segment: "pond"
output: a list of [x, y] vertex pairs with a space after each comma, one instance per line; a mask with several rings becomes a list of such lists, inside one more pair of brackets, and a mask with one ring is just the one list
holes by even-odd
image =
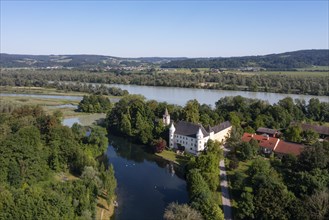
[[115, 176], [118, 183], [117, 192], [117, 201], [119, 206], [115, 211], [114, 216], [110, 219], [117, 220], [153, 220], [162, 219], [165, 208], [171, 202], [188, 203], [188, 195], [186, 187], [186, 183], [182, 175], [179, 175], [179, 172], [172, 173], [167, 162], [145, 151], [146, 146], [138, 145], [128, 142], [126, 139], [113, 136], [109, 137], [110, 144], [107, 153], [108, 160], [113, 165], [115, 172]]
[[64, 126], [73, 127], [71, 126], [75, 123], [81, 124], [79, 118], [77, 117], [73, 117], [75, 118], [67, 118], [63, 119], [62, 123]]
[[84, 126], [89, 126], [93, 124], [100, 124], [105, 119], [106, 115], [107, 114], [101, 113], [94, 113], [90, 114], [88, 113], [84, 113], [86, 114], [82, 114], [76, 117], [64, 118], [62, 122], [63, 125], [70, 127], [72, 127], [73, 124], [76, 123], [80, 124]]

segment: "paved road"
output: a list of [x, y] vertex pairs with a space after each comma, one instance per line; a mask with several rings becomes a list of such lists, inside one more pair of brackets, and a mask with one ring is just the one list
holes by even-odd
[[[232, 213], [232, 209], [230, 200], [230, 196], [228, 187], [228, 183], [226, 173], [224, 160], [223, 158], [220, 162], [219, 167], [220, 165], [220, 182], [222, 194], [222, 202], [224, 214], [224, 219], [227, 220], [232, 220], [233, 218]], [[224, 156], [225, 158], [226, 152], [229, 150], [226, 148], [224, 148]]]

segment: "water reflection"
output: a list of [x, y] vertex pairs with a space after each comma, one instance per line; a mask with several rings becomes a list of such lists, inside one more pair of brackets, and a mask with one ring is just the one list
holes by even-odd
[[75, 123], [81, 124], [79, 118], [77, 117], [73, 118], [67, 118], [63, 119], [62, 125], [63, 124], [64, 126], [73, 127], [71, 126]]
[[179, 203], [188, 203], [188, 196], [186, 188], [186, 183], [182, 176], [172, 175], [167, 162], [151, 154], [145, 152], [146, 146], [129, 143], [126, 139], [113, 136], [109, 136], [109, 141], [111, 144], [108, 149], [107, 154], [109, 162], [113, 164], [115, 171], [115, 175], [117, 179], [118, 183], [117, 193], [119, 206], [116, 211], [113, 219], [151, 219], [162, 219], [164, 210], [168, 203], [176, 201]]

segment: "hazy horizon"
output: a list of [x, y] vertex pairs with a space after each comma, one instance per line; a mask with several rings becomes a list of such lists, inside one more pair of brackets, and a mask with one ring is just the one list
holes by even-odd
[[128, 58], [126, 59], [133, 58], [176, 58], [232, 58], [236, 57], [255, 56], [264, 56], [274, 54], [279, 54], [283, 53], [300, 51], [309, 50], [329, 50], [329, 49], [324, 49], [319, 48], [321, 49], [304, 49], [293, 51], [287, 51], [275, 53], [265, 54], [248, 55], [236, 56], [228, 56], [208, 57], [197, 57], [179, 56], [181, 57], [173, 56], [149, 56], [129, 57], [123, 57], [110, 55], [98, 54], [85, 54], [87, 53], [81, 54], [76, 53], [64, 54], [33, 54], [21, 53], [17, 54], [4, 52], [1, 51], [1, 54], [18, 55], [24, 55], [29, 56], [27, 55], [36, 56], [71, 56], [78, 55], [97, 56], [108, 56], [118, 58]]
[[328, 49], [329, 45], [328, 1], [237, 1], [230, 2], [224, 1], [154, 1], [67, 1], [17, 1], [1, 1], [1, 34], [0, 43], [1, 53], [37, 55], [74, 55], [78, 54], [111, 56], [128, 58], [149, 57], [186, 57], [191, 58], [257, 56], [302, 50], [315, 49]]

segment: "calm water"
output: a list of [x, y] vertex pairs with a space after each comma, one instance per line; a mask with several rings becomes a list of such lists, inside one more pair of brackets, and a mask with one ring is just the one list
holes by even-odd
[[49, 108], [53, 108], [57, 109], [58, 107], [58, 109], [65, 108], [69, 108], [78, 109], [78, 106], [76, 105], [68, 104], [64, 104], [62, 105], [50, 106], [46, 106]]
[[185, 105], [188, 100], [194, 99], [198, 100], [202, 104], [209, 104], [214, 106], [217, 101], [221, 98], [228, 96], [241, 96], [247, 98], [259, 99], [267, 101], [271, 104], [277, 103], [280, 100], [286, 97], [291, 97], [294, 99], [304, 99], [307, 103], [310, 98], [318, 98], [322, 102], [329, 102], [329, 96], [315, 96], [307, 95], [287, 94], [273, 93], [257, 92], [237, 91], [217, 90], [203, 89], [187, 88], [165, 87], [145, 86], [131, 85], [111, 84], [107, 85], [127, 90], [131, 94], [141, 94], [148, 99], [152, 99], [163, 102], [165, 101], [172, 104]]
[[[131, 94], [140, 94], [144, 96], [150, 100], [155, 100], [161, 102], [165, 101], [171, 104], [185, 105], [188, 100], [195, 99], [202, 104], [206, 104], [214, 106], [217, 101], [221, 98], [228, 96], [237, 96], [239, 95], [246, 98], [251, 98], [263, 100], [267, 101], [271, 104], [277, 103], [280, 100], [286, 97], [291, 97], [294, 99], [302, 99], [308, 102], [312, 98], [318, 98], [322, 102], [329, 102], [329, 96], [317, 96], [307, 95], [287, 94], [273, 93], [257, 92], [235, 91], [214, 90], [206, 89], [183, 88], [167, 87], [141, 86], [135, 85], [107, 84], [106, 84], [106, 86], [112, 87], [116, 87], [127, 90]], [[57, 99], [76, 100], [81, 100], [83, 97], [75, 96], [62, 96], [48, 95], [26, 94], [14, 94], [2, 93], [0, 96], [26, 96], [30, 97], [51, 98]], [[118, 98], [111, 98], [110, 100], [114, 102], [118, 102]]]
[[73, 117], [75, 118], [67, 118], [63, 119], [62, 123], [64, 126], [73, 127], [71, 126], [75, 123], [81, 124], [81, 123], [78, 117]]
[[117, 192], [117, 199], [119, 206], [115, 211], [115, 213], [112, 219], [117, 220], [153, 220], [162, 219], [165, 207], [171, 202], [186, 203], [188, 202], [188, 197], [185, 180], [175, 174], [170, 173], [167, 162], [154, 157], [154, 155], [145, 152], [143, 146], [130, 143], [124, 139], [112, 136], [110, 136], [109, 139], [110, 145], [108, 149], [107, 154], [110, 163], [112, 163], [115, 171], [115, 175], [118, 183]]

